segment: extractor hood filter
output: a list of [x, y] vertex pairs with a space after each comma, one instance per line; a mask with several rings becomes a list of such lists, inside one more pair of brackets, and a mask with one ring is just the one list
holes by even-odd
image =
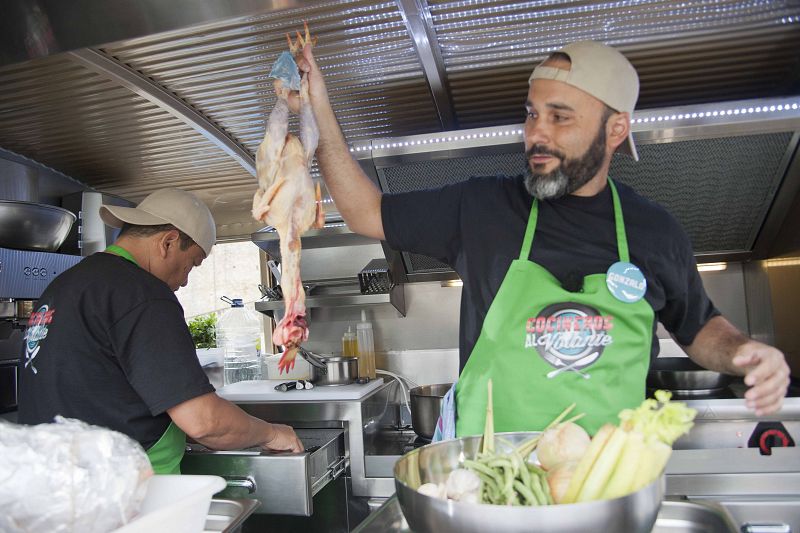
[[[612, 177], [631, 186], [641, 194], [665, 207], [679, 220], [691, 238], [695, 253], [730, 253], [750, 251], [784, 175], [788, 157], [794, 149], [796, 141], [792, 131], [739, 136], [723, 136], [686, 140], [671, 140], [639, 145], [640, 162], [621, 156], [614, 157], [610, 171]], [[466, 180], [473, 176], [518, 175], [524, 171], [526, 164], [521, 144], [505, 146], [509, 153], [425, 160], [402, 158], [388, 158], [376, 161], [376, 170], [384, 192], [395, 193], [442, 186]], [[452, 270], [447, 265], [426, 256], [402, 253], [409, 280]]]
[[794, 136], [791, 132], [728, 137], [722, 137], [643, 145], [639, 146], [640, 162], [635, 162], [629, 157], [614, 157], [610, 171], [612, 177], [633, 187], [637, 192], [667, 208], [680, 222], [690, 236], [695, 253], [716, 253], [730, 251], [750, 251], [785, 172], [786, 155]]

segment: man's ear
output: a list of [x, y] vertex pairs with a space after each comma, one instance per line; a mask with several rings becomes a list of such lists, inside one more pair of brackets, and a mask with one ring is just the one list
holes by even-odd
[[610, 148], [612, 153], [626, 140], [630, 132], [630, 115], [626, 112], [618, 112], [611, 115], [608, 119], [606, 125], [607, 146]]
[[180, 245], [180, 236], [177, 230], [173, 229], [158, 234], [157, 242], [158, 246], [159, 254], [164, 259], [172, 248], [173, 252], [178, 249]]

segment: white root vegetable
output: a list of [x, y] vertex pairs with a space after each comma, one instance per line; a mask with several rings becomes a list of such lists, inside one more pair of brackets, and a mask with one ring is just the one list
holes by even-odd
[[546, 470], [550, 470], [562, 463], [579, 460], [586, 452], [591, 441], [589, 435], [583, 428], [569, 421], [549, 429], [543, 433], [537, 448], [537, 457], [542, 467]]
[[547, 472], [547, 480], [551, 495], [555, 503], [561, 503], [578, 464], [578, 461], [567, 461], [557, 465]]
[[450, 472], [445, 485], [447, 498], [454, 500], [468, 500], [473, 493], [477, 499], [481, 482], [479, 476], [474, 472], [463, 468], [459, 468]]
[[418, 487], [417, 491], [422, 494], [428, 496], [445, 499], [446, 497], [446, 490], [443, 484], [430, 483], [426, 483]]

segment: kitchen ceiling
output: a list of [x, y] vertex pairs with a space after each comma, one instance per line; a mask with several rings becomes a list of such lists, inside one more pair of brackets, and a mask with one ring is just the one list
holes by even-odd
[[[69, 25], [60, 2], [14, 0], [3, 25], [17, 29], [2, 36], [0, 76], [0, 147], [58, 170], [94, 188], [138, 201], [157, 187], [176, 186], [195, 191], [212, 207], [223, 237], [246, 236], [260, 227], [248, 215], [254, 188], [253, 155], [262, 136], [267, 115], [275, 100], [268, 72], [271, 64], [286, 47], [285, 33], [301, 29], [304, 19], [319, 39], [316, 56], [324, 72], [335, 110], [349, 142], [471, 128], [520, 123], [528, 76], [533, 65], [562, 44], [577, 39], [595, 39], [618, 47], [637, 68], [642, 82], [638, 110], [711, 102], [800, 94], [800, 0], [726, 0], [574, 2], [541, 0], [528, 2], [400, 0], [393, 2], [343, 1], [311, 2], [176, 2], [166, 17], [164, 3], [122, 1], [120, 11], [105, 13], [99, 0], [76, 2]], [[21, 25], [27, 32], [23, 41], [18, 40]], [[19, 42], [26, 44], [24, 61]]]

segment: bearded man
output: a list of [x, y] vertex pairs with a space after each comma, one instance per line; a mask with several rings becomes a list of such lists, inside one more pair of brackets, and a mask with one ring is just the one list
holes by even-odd
[[578, 422], [592, 434], [605, 422], [615, 422], [619, 410], [636, 406], [645, 398], [645, 380], [651, 359], [658, 355], [657, 322], [661, 321], [692, 359], [707, 369], [744, 376], [746, 404], [760, 416], [780, 409], [789, 383], [789, 370], [781, 351], [744, 336], [710, 302], [698, 273], [690, 241], [678, 222], [663, 208], [609, 178], [608, 171], [616, 151], [638, 158], [629, 127], [640, 85], [635, 69], [621, 53], [601, 43], [585, 41], [569, 44], [534, 69], [529, 80], [524, 138], [528, 167], [526, 176], [476, 178], [440, 189], [381, 195], [350, 155], [310, 47], [305, 47], [299, 67], [308, 74], [311, 102], [320, 131], [318, 157], [323, 178], [346, 223], [354, 232], [387, 241], [392, 248], [431, 256], [449, 264], [463, 280], [460, 331], [460, 375], [455, 391], [455, 432], [459, 437], [483, 432], [488, 379], [493, 379], [495, 431], [539, 431], [573, 401], [586, 416]]

